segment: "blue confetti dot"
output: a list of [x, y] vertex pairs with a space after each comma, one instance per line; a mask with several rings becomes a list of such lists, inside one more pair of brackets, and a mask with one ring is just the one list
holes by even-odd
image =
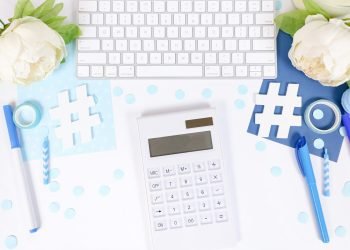
[[57, 213], [60, 209], [60, 205], [56, 202], [52, 202], [51, 204], [50, 202], [49, 208], [50, 212], [55, 213]]
[[12, 207], [12, 201], [10, 200], [4, 200], [1, 202], [1, 206], [2, 210], [10, 210]]
[[102, 196], [107, 196], [110, 192], [110, 187], [109, 187], [105, 185], [104, 185], [100, 187], [99, 190], [99, 194]]
[[125, 175], [123, 171], [124, 170], [118, 169], [117, 168], [114, 172], [114, 177], [116, 180], [120, 180], [123, 179], [124, 175]]
[[323, 111], [319, 109], [315, 109], [313, 112], [313, 115], [314, 119], [319, 120], [321, 120], [324, 116], [324, 115]]
[[242, 99], [239, 99], [235, 100], [235, 107], [238, 109], [244, 109], [245, 107], [245, 103]]
[[175, 93], [176, 99], [181, 100], [185, 98], [185, 92], [184, 91], [180, 89], [181, 90], [177, 90]]
[[115, 96], [121, 96], [123, 93], [123, 89], [119, 87], [115, 87], [113, 90], [114, 97]]
[[309, 218], [308, 214], [305, 212], [300, 212], [298, 215], [298, 221], [301, 223], [306, 224], [308, 222]]
[[265, 150], [266, 149], [266, 145], [265, 142], [260, 141], [258, 142], [257, 142], [255, 146], [257, 151], [260, 151], [261, 152]]
[[81, 186], [77, 186], [73, 188], [73, 192], [74, 196], [79, 197], [83, 195], [85, 191], [83, 187]]
[[316, 149], [323, 149], [325, 145], [323, 140], [319, 138], [317, 139], [315, 139], [313, 144]]
[[58, 192], [60, 188], [60, 186], [58, 182], [54, 181], [54, 182], [49, 183], [49, 190], [52, 192]]
[[69, 220], [73, 219], [76, 215], [76, 211], [72, 208], [68, 208], [68, 210], [67, 208], [64, 214], [65, 218]]
[[213, 94], [211, 89], [207, 88], [203, 90], [202, 93], [203, 98], [204, 98], [208, 99], [212, 97], [212, 93]]
[[5, 245], [7, 249], [14, 249], [16, 248], [18, 243], [17, 241], [17, 237], [13, 235], [8, 236], [5, 240]]
[[346, 182], [343, 187], [342, 192], [344, 196], [349, 197], [350, 197], [350, 181], [348, 182]]
[[154, 85], [151, 85], [147, 87], [147, 92], [151, 95], [153, 95], [157, 93], [158, 91], [158, 87]]
[[278, 11], [282, 9], [282, 1], [281, 0], [277, 0], [275, 3], [275, 9]]
[[335, 230], [335, 235], [339, 237], [345, 237], [347, 232], [346, 228], [342, 226], [338, 226]]
[[128, 94], [127, 96], [126, 94], [125, 100], [127, 104], [134, 104], [136, 101], [136, 99], [134, 95], [132, 94]]
[[343, 126], [339, 128], [339, 132], [342, 137], [344, 137], [346, 135], [346, 131], [344, 126]]
[[60, 173], [59, 169], [55, 168], [53, 169], [51, 169], [50, 172], [50, 178], [54, 179], [58, 177]]
[[244, 95], [248, 93], [248, 89], [247, 86], [242, 84], [242, 85], [239, 86], [238, 89], [239, 94]]
[[276, 177], [277, 177], [281, 176], [282, 172], [282, 169], [279, 167], [275, 166], [271, 168], [271, 174]]

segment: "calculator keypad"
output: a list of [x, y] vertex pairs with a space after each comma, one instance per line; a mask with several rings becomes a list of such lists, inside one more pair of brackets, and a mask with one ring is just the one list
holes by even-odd
[[191, 163], [182, 163], [175, 165], [151, 168], [148, 169], [149, 187], [151, 197], [152, 213], [154, 224], [154, 229], [158, 231], [203, 225], [215, 223], [220, 223], [228, 221], [228, 217], [226, 209], [226, 201], [224, 195], [223, 178], [220, 160], [210, 160]]

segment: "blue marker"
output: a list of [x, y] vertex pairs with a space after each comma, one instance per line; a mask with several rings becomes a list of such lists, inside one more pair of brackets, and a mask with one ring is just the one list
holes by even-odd
[[11, 105], [7, 105], [3, 106], [8, 132], [10, 140], [12, 153], [13, 157], [13, 165], [15, 173], [18, 177], [17, 180], [19, 185], [18, 188], [20, 197], [22, 200], [21, 206], [23, 209], [23, 213], [25, 213], [25, 219], [30, 233], [36, 233], [40, 227], [40, 222], [38, 210], [32, 183], [29, 172], [28, 167], [24, 165], [22, 156], [21, 147], [16, 127], [13, 120], [13, 113]]
[[329, 237], [324, 217], [319, 197], [314, 174], [311, 162], [308, 147], [304, 136], [299, 138], [296, 144], [296, 157], [299, 164], [299, 167], [302, 174], [305, 177], [309, 190], [318, 226], [322, 241], [325, 243], [329, 243]]

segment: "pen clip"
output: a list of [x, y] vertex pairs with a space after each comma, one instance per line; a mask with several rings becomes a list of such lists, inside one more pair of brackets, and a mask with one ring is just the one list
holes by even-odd
[[305, 177], [305, 174], [302, 162], [301, 161], [299, 154], [299, 149], [305, 145], [306, 141], [305, 137], [303, 136], [304, 137], [300, 137], [297, 141], [295, 148], [296, 157], [298, 164], [298, 166], [303, 176]]

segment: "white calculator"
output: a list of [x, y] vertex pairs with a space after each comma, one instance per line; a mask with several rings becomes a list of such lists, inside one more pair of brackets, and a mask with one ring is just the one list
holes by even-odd
[[234, 185], [231, 173], [233, 166], [229, 166], [222, 150], [223, 146], [221, 138], [225, 135], [219, 126], [219, 120], [213, 107], [193, 110], [147, 116], [138, 119], [139, 133], [145, 185], [147, 198], [147, 206], [150, 228], [152, 249], [157, 250], [213, 250], [233, 247], [238, 240], [238, 229], [233, 190]]

